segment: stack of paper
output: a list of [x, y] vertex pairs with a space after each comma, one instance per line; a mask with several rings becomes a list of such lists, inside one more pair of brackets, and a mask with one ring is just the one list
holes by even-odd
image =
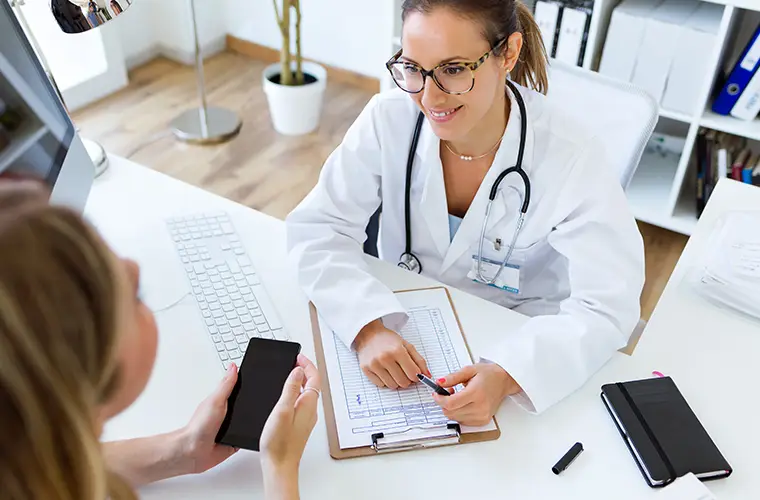
[[725, 214], [719, 221], [709, 239], [705, 256], [691, 276], [691, 282], [697, 292], [707, 299], [720, 305], [729, 307], [760, 319], [760, 239], [760, 211], [738, 211]]

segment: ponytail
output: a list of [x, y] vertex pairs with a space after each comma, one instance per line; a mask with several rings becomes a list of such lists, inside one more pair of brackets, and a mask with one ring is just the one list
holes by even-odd
[[538, 26], [529, 8], [520, 0], [515, 0], [518, 29], [523, 35], [523, 46], [517, 62], [511, 73], [512, 79], [517, 83], [523, 86], [529, 86], [543, 94], [548, 93], [548, 76], [547, 72], [548, 58], [545, 46]]

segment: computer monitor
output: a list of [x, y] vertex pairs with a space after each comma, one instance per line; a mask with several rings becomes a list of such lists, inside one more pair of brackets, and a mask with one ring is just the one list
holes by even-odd
[[50, 203], [68, 206], [81, 212], [84, 208], [93, 181], [95, 168], [64, 107], [34, 51], [8, 2], [0, 0], [0, 101], [0, 175], [11, 174], [35, 177], [45, 181], [51, 190]]

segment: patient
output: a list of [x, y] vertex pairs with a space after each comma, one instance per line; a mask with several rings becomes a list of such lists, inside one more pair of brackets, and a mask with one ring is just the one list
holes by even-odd
[[[157, 330], [151, 311], [138, 299], [139, 270], [135, 262], [119, 259], [80, 216], [65, 209], [47, 206], [47, 194], [33, 184], [17, 183], [12, 190], [4, 180], [0, 192], [0, 486], [3, 498], [18, 499], [96, 500], [136, 498], [133, 488], [150, 482], [184, 474], [204, 472], [230, 457], [238, 450], [213, 443], [226, 411], [226, 401], [238, 377], [234, 364], [211, 396], [201, 403], [185, 428], [164, 435], [103, 444], [99, 440], [105, 422], [131, 405], [145, 388], [153, 366], [157, 345]], [[319, 385], [316, 367], [302, 355], [284, 387], [280, 400], [268, 420], [261, 441], [261, 463], [267, 499], [298, 499], [298, 464], [316, 421]]]

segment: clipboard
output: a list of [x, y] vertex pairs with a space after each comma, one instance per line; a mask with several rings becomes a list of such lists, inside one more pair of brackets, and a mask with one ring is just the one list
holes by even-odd
[[[479, 432], [462, 433], [459, 424], [450, 423], [439, 428], [437, 432], [425, 439], [415, 438], [407, 440], [397, 440], [402, 432], [387, 436], [382, 433], [372, 434], [372, 444], [364, 447], [341, 449], [338, 437], [338, 433], [327, 370], [317, 310], [311, 301], [309, 305], [313, 337], [318, 370], [322, 381], [322, 401], [326, 424], [330, 454], [333, 459], [345, 459], [370, 456], [391, 452], [401, 452], [441, 446], [447, 446], [497, 440], [502, 433], [494, 416], [495, 430]], [[442, 286], [394, 291], [398, 293], [426, 290], [444, 289], [463, 337], [464, 343], [471, 361], [473, 357], [458, 315], [449, 292], [447, 288]]]

